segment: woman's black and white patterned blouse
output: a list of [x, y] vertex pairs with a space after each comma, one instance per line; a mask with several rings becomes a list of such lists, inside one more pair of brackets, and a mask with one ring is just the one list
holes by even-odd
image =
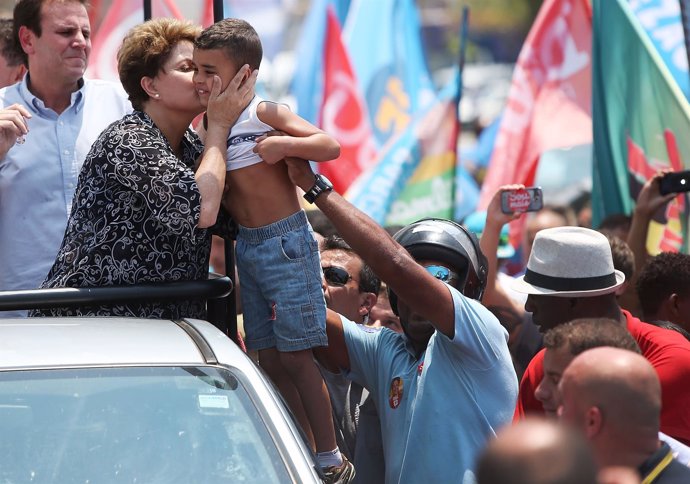
[[[211, 230], [197, 228], [201, 208], [199, 191], [194, 176], [194, 163], [204, 149], [197, 135], [188, 129], [184, 136], [182, 160], [176, 156], [166, 138], [146, 114], [136, 111], [109, 126], [95, 142], [83, 165], [65, 235], [55, 262], [42, 287], [89, 287], [167, 281], [201, 280], [207, 278]], [[33, 311], [32, 315], [112, 315], [154, 318], [205, 317], [204, 301], [192, 299], [165, 303], [138, 303], [86, 308]]]

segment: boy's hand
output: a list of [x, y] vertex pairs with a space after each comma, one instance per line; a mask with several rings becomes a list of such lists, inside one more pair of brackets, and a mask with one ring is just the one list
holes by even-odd
[[243, 65], [222, 93], [221, 91], [221, 80], [218, 76], [214, 76], [212, 89], [210, 94], [207, 108], [208, 130], [215, 126], [222, 128], [228, 132], [243, 111], [251, 101], [254, 95], [254, 88], [258, 73], [258, 69], [250, 74], [250, 69], [248, 65]]
[[287, 136], [278, 136], [276, 131], [269, 135], [262, 135], [256, 139], [256, 145], [253, 150], [256, 153], [261, 157], [263, 161], [269, 164], [273, 164], [285, 158], [285, 149], [286, 143], [289, 143], [291, 137]]

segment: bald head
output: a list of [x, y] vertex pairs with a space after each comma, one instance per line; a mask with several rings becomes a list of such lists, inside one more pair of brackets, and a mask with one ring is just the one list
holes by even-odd
[[642, 356], [627, 350], [607, 347], [601, 347], [585, 351], [576, 357], [564, 372], [560, 384], [562, 402], [561, 409], [561, 418], [581, 429], [594, 446], [599, 463], [608, 465], [629, 464], [629, 462], [616, 462], [611, 450], [615, 444], [622, 451], [634, 447], [643, 452], [657, 445], [661, 405], [661, 390], [658, 377], [652, 365]]
[[596, 482], [596, 469], [591, 452], [582, 436], [552, 421], [535, 418], [526, 418], [511, 426], [504, 427], [489, 444], [477, 462], [477, 484], [503, 483], [508, 484], [586, 484]]

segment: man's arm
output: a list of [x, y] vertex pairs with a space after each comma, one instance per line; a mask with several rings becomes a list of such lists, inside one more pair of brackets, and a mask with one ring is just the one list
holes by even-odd
[[328, 348], [315, 348], [314, 353], [319, 362], [327, 369], [332, 372], [337, 373], [339, 369], [350, 370], [350, 360], [346, 345], [342, 320], [340, 315], [334, 311], [327, 309], [326, 326], [328, 341]]
[[[400, 299], [406, 303], [414, 313], [430, 321], [436, 329], [452, 339], [455, 334], [455, 312], [451, 293], [444, 283], [434, 277], [415, 261], [405, 249], [396, 242], [392, 238], [382, 227], [335, 192], [329, 191], [318, 196], [315, 203], [334, 224], [340, 236], [353, 248], [381, 279], [387, 283]], [[314, 183], [314, 175], [307, 161], [291, 158], [286, 159], [291, 180], [304, 191], [308, 191]]]
[[503, 288], [498, 282], [498, 260], [497, 255], [501, 229], [507, 223], [520, 217], [523, 213], [505, 214], [501, 211], [501, 194], [505, 191], [525, 188], [524, 185], [507, 185], [499, 187], [487, 208], [487, 215], [484, 229], [480, 239], [480, 246], [483, 253], [487, 258], [489, 267], [488, 271], [487, 284], [483, 299], [484, 306], [495, 306], [507, 308], [513, 311], [521, 317], [524, 316], [524, 307], [508, 296]]
[[254, 150], [266, 163], [272, 164], [287, 157], [295, 157], [313, 161], [328, 161], [337, 158], [340, 154], [340, 145], [335, 139], [289, 110], [286, 106], [271, 102], [262, 102], [257, 107], [257, 115], [260, 120], [277, 130], [282, 132], [288, 136], [262, 136], [256, 139], [257, 144]]
[[640, 313], [640, 306], [635, 288], [638, 277], [649, 257], [646, 244], [650, 222], [656, 211], [668, 204], [678, 194], [661, 195], [659, 189], [659, 182], [662, 176], [670, 170], [662, 170], [653, 175], [643, 186], [638, 196], [632, 216], [630, 229], [628, 233], [627, 243], [634, 255], [635, 269], [632, 279], [628, 283], [626, 291], [621, 297], [620, 302], [621, 306], [636, 314]]

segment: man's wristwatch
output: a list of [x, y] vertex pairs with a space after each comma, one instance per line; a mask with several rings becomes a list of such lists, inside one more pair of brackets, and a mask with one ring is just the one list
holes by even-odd
[[332, 183], [324, 176], [320, 174], [315, 174], [315, 182], [311, 189], [304, 194], [304, 198], [308, 203], [313, 204], [317, 197], [324, 192], [331, 191], [333, 187]]

